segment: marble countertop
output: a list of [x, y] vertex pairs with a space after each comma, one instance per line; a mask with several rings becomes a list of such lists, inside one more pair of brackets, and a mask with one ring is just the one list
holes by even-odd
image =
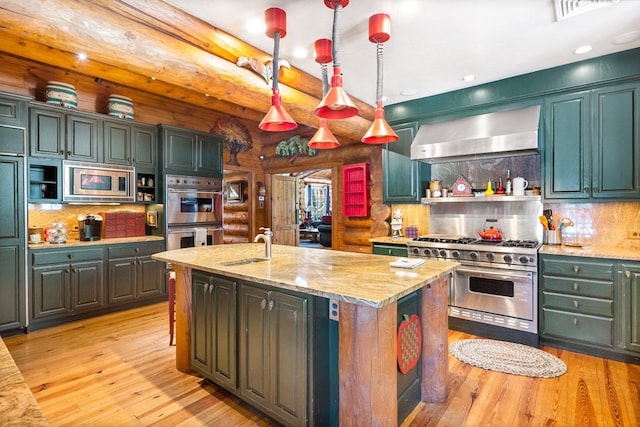
[[[455, 262], [426, 260], [424, 264], [414, 269], [396, 268], [389, 265], [398, 258], [388, 256], [278, 245], [272, 245], [272, 259], [264, 260], [265, 248], [263, 243], [240, 243], [181, 249], [154, 254], [153, 258], [158, 260], [239, 279], [318, 296], [377, 308], [387, 305], [443, 276], [451, 273], [459, 264]], [[232, 265], [224, 265], [228, 263], [252, 258], [262, 259], [261, 261], [248, 264]]]
[[588, 246], [580, 247], [569, 246], [562, 244], [564, 245], [543, 245], [539, 250], [539, 254], [546, 254], [572, 256], [615, 259], [619, 260], [640, 261], [640, 250], [635, 248], [609, 247], [592, 247]]
[[30, 250], [36, 250], [57, 248], [74, 247], [82, 246], [103, 245], [144, 242], [157, 241], [163, 241], [165, 237], [159, 236], [137, 236], [135, 237], [111, 238], [92, 241], [81, 241], [78, 239], [68, 239], [64, 244], [53, 244], [46, 242], [37, 244], [29, 243], [27, 248]]
[[0, 426], [47, 426], [48, 424], [30, 390], [25, 382], [4, 342], [0, 339]]

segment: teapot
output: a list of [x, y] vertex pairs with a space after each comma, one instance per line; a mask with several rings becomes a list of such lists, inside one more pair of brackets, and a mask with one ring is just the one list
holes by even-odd
[[492, 227], [488, 227], [490, 228], [483, 230], [485, 231], [478, 231], [478, 234], [482, 240], [494, 241], [498, 242], [502, 241], [503, 236], [501, 231]]

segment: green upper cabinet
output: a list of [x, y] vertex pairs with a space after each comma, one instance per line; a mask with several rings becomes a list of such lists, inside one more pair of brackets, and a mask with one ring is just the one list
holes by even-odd
[[157, 167], [157, 155], [158, 147], [157, 128], [152, 125], [146, 125], [122, 119], [116, 119], [106, 120], [103, 121], [103, 158], [105, 163], [123, 165], [132, 165], [136, 167], [138, 171], [155, 174]]
[[30, 137], [30, 155], [36, 157], [59, 158], [79, 161], [92, 162], [99, 162], [99, 118], [95, 115], [78, 111], [66, 112], [60, 107], [37, 106], [30, 109], [29, 129]]
[[134, 165], [137, 169], [155, 173], [157, 168], [158, 146], [157, 127], [149, 125], [134, 124], [131, 133], [134, 158]]
[[640, 141], [638, 133], [640, 116], [638, 99], [640, 84], [633, 83], [550, 97], [545, 100], [545, 139], [546, 143], [544, 151], [545, 199], [619, 200], [640, 198]]
[[419, 203], [430, 176], [430, 165], [423, 162], [411, 160], [411, 144], [418, 128], [417, 122], [393, 126], [399, 137], [398, 141], [385, 145], [382, 154], [383, 203], [390, 204], [404, 204]]
[[26, 155], [26, 138], [27, 116], [27, 102], [26, 98], [12, 95], [0, 92], [0, 153]]
[[222, 177], [222, 142], [219, 136], [208, 134], [171, 126], [160, 125], [160, 134], [163, 158], [162, 165], [165, 173], [170, 173], [216, 177]]
[[131, 165], [133, 161], [132, 152], [131, 125], [125, 122], [118, 120], [105, 120], [103, 123], [103, 158], [105, 163], [124, 165]]

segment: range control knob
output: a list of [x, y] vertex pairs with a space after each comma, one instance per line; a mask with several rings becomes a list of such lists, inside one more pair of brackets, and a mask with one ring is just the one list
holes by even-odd
[[447, 252], [444, 250], [440, 250], [440, 252], [439, 253], [442, 258], [446, 258], [447, 256]]
[[429, 256], [430, 254], [430, 250], [428, 249], [424, 249], [424, 254], [425, 256]]
[[432, 251], [431, 251], [433, 255], [437, 257], [439, 254], [439, 250], [437, 249], [432, 249]]
[[412, 251], [413, 254], [418, 255], [419, 255], [419, 248], [413, 248]]
[[510, 255], [504, 255], [503, 260], [504, 258], [504, 260], [507, 264], [511, 264], [513, 260], [512, 256]]
[[529, 258], [528, 257], [523, 255], [524, 256], [520, 256], [519, 261], [523, 264], [527, 264], [529, 262]]
[[479, 256], [478, 252], [470, 252], [469, 255], [470, 259], [476, 261], [474, 260], [478, 260]]
[[453, 258], [460, 258], [460, 252], [457, 250], [453, 250], [451, 254]]
[[490, 252], [486, 254], [486, 258], [490, 261], [493, 261], [495, 258], [495, 254]]

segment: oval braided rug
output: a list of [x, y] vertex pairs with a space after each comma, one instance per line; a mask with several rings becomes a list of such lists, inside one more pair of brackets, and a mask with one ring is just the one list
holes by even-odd
[[466, 339], [450, 343], [449, 350], [452, 355], [461, 361], [477, 367], [507, 373], [531, 377], [548, 378], [556, 377], [565, 373], [567, 369], [566, 364], [558, 358], [544, 351], [526, 345], [487, 339]]

